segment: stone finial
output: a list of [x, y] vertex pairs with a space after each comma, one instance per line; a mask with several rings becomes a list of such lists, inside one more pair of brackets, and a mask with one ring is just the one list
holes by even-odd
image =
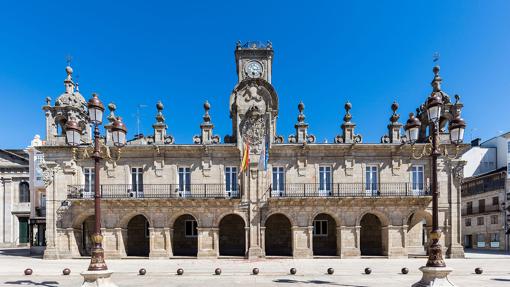
[[45, 99], [46, 103], [46, 106], [51, 106], [51, 97], [47, 96]]
[[304, 104], [301, 100], [298, 105], [298, 109], [299, 113], [297, 119], [297, 123], [295, 124], [296, 134], [294, 135], [289, 135], [288, 139], [289, 143], [315, 143], [316, 139], [314, 135], [309, 135], [307, 130], [309, 125], [305, 122], [305, 118], [306, 118], [303, 112], [304, 112], [305, 106]]
[[357, 135], [354, 133], [354, 129], [357, 125], [355, 123], [351, 122], [352, 118], [350, 111], [352, 108], [352, 104], [348, 101], [344, 104], [344, 108], [346, 112], [343, 118], [343, 122], [341, 126], [342, 131], [343, 131], [342, 135], [337, 135], [335, 138], [335, 143], [361, 143], [362, 141], [362, 137], [361, 135]]
[[402, 127], [402, 124], [398, 122], [400, 116], [397, 112], [397, 111], [399, 107], [398, 103], [395, 101], [391, 104], [392, 115], [390, 118], [390, 124], [386, 127], [388, 127], [388, 134], [383, 136], [381, 139], [381, 143], [400, 143], [401, 141], [401, 136], [400, 131]]
[[431, 83], [434, 92], [438, 92], [441, 91], [441, 86], [442, 79], [439, 74], [440, 69], [441, 68], [437, 65], [433, 67], [433, 69], [434, 77]]
[[154, 133], [153, 137], [154, 141], [154, 144], [172, 144], [174, 143], [174, 139], [171, 135], [167, 135], [167, 126], [165, 122], [165, 118], [162, 112], [164, 108], [163, 102], [159, 101], [158, 101], [156, 105], [157, 113], [155, 117], [156, 121], [153, 125]]
[[64, 79], [65, 88], [65, 92], [68, 94], [73, 94], [75, 85], [72, 79], [72, 75], [73, 71], [72, 67], [68, 65], [65, 69], [67, 74], [65, 81]]
[[213, 135], [213, 130], [214, 126], [211, 122], [211, 118], [209, 112], [211, 106], [210, 104], [207, 100], [203, 105], [205, 113], [204, 112], [203, 120], [202, 124], [200, 126], [201, 130], [201, 134], [199, 135], [195, 135], [193, 138], [193, 142], [196, 144], [217, 144], [221, 141], [218, 135]]
[[110, 113], [107, 119], [108, 119], [110, 123], [113, 123], [116, 119], [115, 113], [116, 107], [116, 105], [112, 102], [111, 101], [108, 105], [108, 110], [109, 108]]

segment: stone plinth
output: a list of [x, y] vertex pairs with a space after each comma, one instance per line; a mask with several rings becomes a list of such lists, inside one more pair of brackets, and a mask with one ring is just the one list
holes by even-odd
[[104, 270], [106, 271], [85, 271], [81, 273], [80, 273], [84, 278], [84, 280], [82, 284], [82, 287], [117, 287], [117, 285], [111, 280], [111, 276], [113, 272], [108, 270]]
[[422, 279], [418, 282], [412, 285], [412, 287], [445, 287], [449, 286], [451, 287], [455, 286], [447, 277], [449, 273], [450, 273], [454, 270], [447, 267], [431, 267], [423, 266], [419, 268], [423, 273]]

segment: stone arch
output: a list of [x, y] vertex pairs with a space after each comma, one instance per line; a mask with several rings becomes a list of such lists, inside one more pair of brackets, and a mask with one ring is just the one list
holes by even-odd
[[272, 214], [267, 217], [264, 223], [265, 229], [264, 241], [265, 243], [265, 254], [269, 256], [293, 256], [293, 246], [292, 242], [293, 238], [292, 233], [292, 223], [288, 216], [282, 213], [277, 212]]
[[232, 215], [237, 215], [241, 217], [245, 226], [249, 226], [247, 224], [248, 220], [245, 213], [243, 213], [235, 211], [229, 211], [222, 213], [214, 219], [213, 226], [218, 227], [221, 221], [225, 216]]
[[287, 213], [286, 212], [278, 211], [274, 211], [267, 213], [263, 218], [262, 223], [263, 221], [263, 226], [265, 226], [268, 218], [276, 214], [280, 214], [284, 216], [290, 221], [292, 227], [293, 226], [298, 226], [298, 225], [294, 218]]
[[339, 226], [338, 222], [333, 216], [328, 213], [317, 213], [313, 218], [312, 222], [313, 230], [313, 256], [335, 256], [339, 254], [337, 236], [337, 226]]
[[231, 116], [237, 113], [235, 105], [237, 96], [239, 92], [245, 88], [253, 85], [263, 87], [268, 92], [268, 96], [264, 94], [264, 100], [267, 104], [267, 107], [272, 109], [275, 117], [278, 112], [278, 97], [276, 92], [274, 88], [270, 83], [265, 80], [261, 78], [246, 78], [235, 86], [231, 94], [230, 99], [230, 112]]
[[95, 226], [95, 215], [91, 214], [88, 214], [80, 216], [75, 221], [73, 225], [73, 232], [76, 242], [78, 246], [78, 250], [81, 256], [90, 256], [91, 252], [92, 245], [91, 235], [93, 234]]
[[369, 213], [377, 216], [379, 220], [380, 220], [383, 227], [390, 225], [390, 221], [391, 222], [388, 216], [384, 213], [380, 211], [376, 210], [366, 210], [362, 212], [361, 212], [359, 216], [357, 217], [356, 222], [356, 226], [360, 226], [361, 225], [361, 221], [364, 216]]
[[138, 215], [141, 215], [145, 217], [145, 218], [148, 222], [150, 226], [153, 226], [153, 223], [150, 216], [145, 212], [143, 211], [132, 211], [122, 216], [118, 222], [118, 226], [122, 228], [123, 229], [127, 229], [128, 227], [128, 225], [132, 218]]
[[171, 228], [175, 225], [176, 220], [180, 217], [184, 215], [189, 215], [193, 217], [197, 222], [198, 226], [201, 226], [201, 219], [192, 212], [187, 210], [185, 211], [181, 211], [173, 214], [169, 217], [168, 221]]
[[127, 246], [126, 251], [127, 256], [139, 256], [148, 257], [150, 252], [149, 235], [149, 228], [150, 224], [146, 216], [141, 214], [137, 214], [130, 219], [126, 227], [127, 231], [124, 233], [128, 236], [124, 240]]
[[172, 227], [173, 228], [172, 243], [172, 248], [174, 256], [197, 256], [198, 250], [198, 229], [199, 223], [195, 216], [194, 216], [189, 213], [183, 213], [174, 219]]
[[328, 211], [317, 211], [313, 213], [312, 213], [308, 220], [308, 226], [313, 226], [313, 222], [316, 217], [321, 214], [325, 214], [331, 216], [334, 220], [336, 224], [336, 228], [337, 227], [341, 226], [342, 222], [343, 222], [341, 218], [336, 214], [332, 212]]
[[427, 211], [422, 209], [420, 210], [413, 210], [405, 219], [404, 225], [408, 226], [406, 232], [407, 241], [406, 239], [407, 245], [406, 247], [409, 255], [426, 255], [428, 250], [429, 240], [429, 233], [431, 229], [432, 225], [432, 215]]
[[230, 213], [222, 217], [220, 221], [218, 226], [219, 230], [219, 255], [232, 256], [245, 256], [246, 252], [246, 233], [245, 229], [246, 225], [244, 218], [238, 214], [234, 213]]
[[381, 256], [387, 254], [387, 234], [388, 230], [383, 230], [383, 224], [379, 216], [374, 213], [370, 212], [365, 212], [362, 216], [359, 223], [360, 229], [360, 252], [362, 256]]

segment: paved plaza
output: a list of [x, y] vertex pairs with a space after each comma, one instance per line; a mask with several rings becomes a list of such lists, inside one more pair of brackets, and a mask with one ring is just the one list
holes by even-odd
[[[286, 286], [290, 285], [307, 286], [410, 286], [422, 276], [418, 268], [425, 263], [425, 258], [407, 259], [384, 259], [380, 258], [360, 259], [294, 259], [275, 259], [260, 260], [228, 259], [199, 260], [195, 259], [152, 260], [136, 259], [107, 260], [109, 268], [115, 272], [113, 276], [114, 282], [121, 286], [232, 286], [236, 285], [251, 286]], [[51, 260], [27, 257], [27, 251], [23, 249], [5, 249], [0, 251], [0, 286], [80, 286], [82, 279], [79, 273], [87, 268], [89, 259]], [[468, 253], [466, 259], [448, 259], [447, 264], [455, 269], [450, 279], [459, 286], [510, 286], [510, 255], [494, 254]], [[62, 270], [67, 267], [72, 271], [71, 276], [62, 276]], [[34, 273], [30, 276], [23, 275], [24, 268], [32, 268]], [[483, 275], [476, 275], [473, 269], [477, 267], [485, 269]], [[261, 270], [259, 276], [251, 275], [251, 271], [255, 266]], [[222, 268], [222, 273], [219, 277], [212, 274], [217, 267]], [[369, 275], [363, 274], [364, 267], [370, 267], [374, 271]], [[403, 266], [410, 268], [409, 274], [403, 275], [400, 271]], [[175, 275], [177, 268], [184, 268], [184, 275], [180, 276]], [[145, 268], [148, 273], [144, 276], [138, 275], [139, 268]], [[288, 270], [293, 267], [297, 269], [297, 275], [290, 275]], [[327, 275], [326, 270], [330, 267], [335, 269], [334, 275]]]

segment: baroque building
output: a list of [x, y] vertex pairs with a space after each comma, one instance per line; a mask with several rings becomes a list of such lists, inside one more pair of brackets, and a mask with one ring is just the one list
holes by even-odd
[[[295, 133], [287, 137], [278, 134], [277, 125], [279, 106], [278, 96], [271, 79], [274, 52], [271, 43], [248, 42], [236, 45], [235, 56], [238, 79], [228, 101], [232, 123], [232, 133], [223, 137], [214, 134], [213, 120], [209, 114], [210, 104], [204, 103], [204, 114], [199, 133], [190, 144], [176, 143], [165, 122], [163, 103], [157, 103], [153, 135], [138, 136], [119, 151], [112, 143], [111, 124], [116, 118], [116, 105], [108, 104], [109, 113], [101, 148], [103, 157], [101, 170], [94, 170], [93, 166], [90, 130], [84, 100], [72, 78], [72, 68], [66, 68], [65, 91], [54, 103], [49, 98], [43, 109], [46, 114], [46, 142], [36, 149], [43, 153], [45, 159], [41, 166], [47, 198], [45, 259], [69, 258], [89, 255], [94, 222], [93, 177], [96, 171], [101, 175], [102, 221], [105, 253], [108, 258], [119, 258], [127, 256], [146, 256], [150, 258], [240, 256], [251, 258], [278, 256], [291, 256], [295, 258], [311, 258], [315, 256], [358, 257], [366, 255], [379, 255], [391, 258], [425, 254], [432, 222], [429, 186], [431, 175], [430, 158], [413, 159], [411, 145], [405, 144], [399, 121], [398, 104], [393, 102], [387, 135], [383, 136], [380, 143], [364, 143], [351, 114], [352, 104], [347, 102], [339, 134], [332, 143], [317, 143], [306, 121], [304, 103], [299, 103]], [[452, 258], [463, 257], [460, 224], [460, 185], [463, 163], [460, 159], [439, 158], [439, 223], [445, 235], [441, 239], [447, 255]], [[444, 118], [450, 118], [461, 111], [462, 104], [457, 100], [454, 104], [440, 86], [439, 69], [435, 69], [432, 93], [439, 93], [444, 99]], [[82, 144], [74, 149], [65, 143], [65, 122], [71, 118], [75, 119], [83, 129]], [[426, 111], [420, 106], [416, 114], [427, 127]], [[422, 149], [426, 146], [424, 135], [414, 148]], [[441, 137], [448, 138], [447, 127], [441, 126]]]

